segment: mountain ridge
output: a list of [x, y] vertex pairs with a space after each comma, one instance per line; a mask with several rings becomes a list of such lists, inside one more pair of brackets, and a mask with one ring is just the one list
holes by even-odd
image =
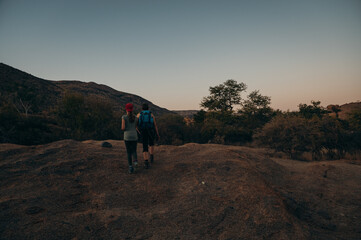
[[85, 82], [77, 80], [59, 80], [59, 81], [43, 79], [0, 62], [0, 82], [2, 83], [0, 87], [0, 96], [7, 98], [11, 98], [18, 102], [20, 97], [23, 101], [27, 101], [34, 106], [32, 111], [39, 112], [46, 111], [59, 102], [66, 92], [70, 92], [79, 93], [87, 97], [91, 97], [92, 96], [101, 99], [110, 103], [115, 111], [124, 111], [124, 107], [126, 103], [131, 102], [134, 104], [136, 111], [140, 111], [142, 103], [148, 103], [150, 108], [154, 114], [159, 115], [167, 114], [173, 112], [167, 109], [157, 106], [150, 101], [139, 96], [138, 95], [119, 91], [109, 86], [92, 82]]

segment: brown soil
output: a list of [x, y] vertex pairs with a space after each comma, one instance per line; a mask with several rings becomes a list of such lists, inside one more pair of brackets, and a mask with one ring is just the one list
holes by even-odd
[[[271, 157], [269, 150], [208, 144], [188, 144], [181, 146], [156, 146], [155, 164], [148, 170], [140, 168], [136, 174], [128, 174], [124, 143], [120, 141], [109, 141], [113, 148], [101, 148], [101, 142], [65, 140], [49, 144], [29, 147], [9, 144], [0, 144], [0, 239], [7, 239], [361, 239], [361, 160], [350, 161], [344, 160], [324, 162], [303, 162]], [[138, 145], [138, 155], [141, 160], [141, 146]]]

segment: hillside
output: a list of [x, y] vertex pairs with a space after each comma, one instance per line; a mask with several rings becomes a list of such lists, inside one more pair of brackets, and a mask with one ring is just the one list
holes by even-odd
[[150, 101], [133, 94], [118, 91], [107, 86], [92, 82], [70, 81], [52, 81], [39, 78], [14, 68], [0, 62], [0, 96], [15, 101], [19, 101], [20, 97], [25, 102], [31, 105], [31, 110], [35, 113], [49, 110], [57, 104], [65, 93], [66, 92], [71, 92], [80, 93], [86, 96], [91, 96], [109, 102], [113, 107], [115, 111], [119, 111], [124, 110], [124, 105], [129, 102], [133, 102], [135, 106], [136, 110], [140, 110], [142, 103], [148, 103], [153, 113], [160, 115], [170, 113], [170, 111], [164, 108], [154, 105]]
[[[343, 160], [323, 162], [302, 162], [276, 157], [269, 150], [209, 144], [188, 144], [181, 146], [158, 146], [155, 162], [151, 169], [141, 169], [134, 175], [127, 174], [126, 153], [123, 141], [109, 141], [114, 148], [102, 148], [99, 141], [83, 141], [64, 140], [49, 144], [34, 146], [24, 146], [0, 143], [0, 239], [170, 239], [337, 239], [361, 239], [361, 160]], [[137, 156], [141, 156], [141, 149], [139, 144]]]
[[341, 112], [339, 112], [339, 117], [342, 119], [346, 119], [348, 118], [348, 114], [353, 112], [354, 111], [360, 111], [361, 109], [361, 102], [353, 102], [355, 103], [350, 103], [341, 105]]

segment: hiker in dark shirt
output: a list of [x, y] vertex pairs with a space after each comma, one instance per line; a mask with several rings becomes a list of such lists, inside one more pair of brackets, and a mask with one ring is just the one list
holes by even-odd
[[[141, 136], [143, 145], [143, 150], [144, 166], [147, 170], [152, 162], [154, 162], [154, 143], [156, 136], [159, 140], [159, 134], [155, 118], [153, 114], [149, 110], [148, 103], [147, 105], [146, 103], [142, 105], [142, 110], [144, 110], [137, 115], [138, 121], [138, 128], [140, 131]], [[150, 164], [149, 162], [149, 156], [150, 158]]]
[[[137, 143], [138, 137], [136, 129], [137, 121], [136, 117], [133, 112], [133, 104], [129, 103], [127, 103], [125, 107], [126, 109], [127, 114], [122, 116], [122, 124], [121, 128], [124, 132], [124, 141], [126, 146], [127, 154], [129, 169], [129, 173], [133, 173], [134, 172], [134, 168], [136, 168], [138, 163], [137, 158]], [[133, 165], [134, 162], [134, 167]]]

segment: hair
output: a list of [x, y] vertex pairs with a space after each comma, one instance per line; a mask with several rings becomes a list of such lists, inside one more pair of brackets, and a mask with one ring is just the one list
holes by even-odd
[[149, 108], [148, 104], [146, 103], [145, 102], [142, 106], [142, 110], [148, 110]]
[[130, 122], [133, 123], [135, 120], [135, 116], [132, 111], [127, 111], [127, 114]]

